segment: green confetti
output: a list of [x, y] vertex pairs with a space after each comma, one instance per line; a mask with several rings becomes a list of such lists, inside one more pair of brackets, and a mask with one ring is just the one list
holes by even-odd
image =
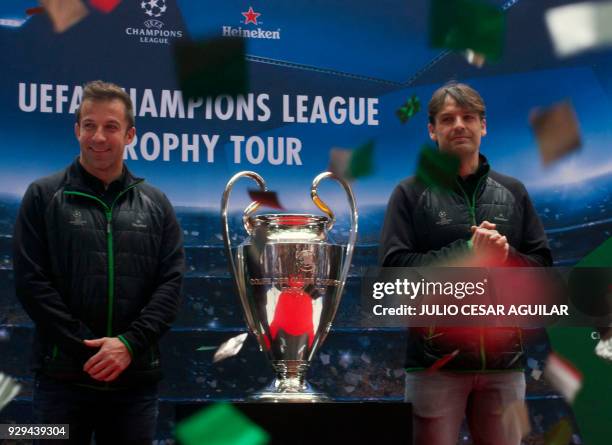
[[416, 95], [412, 95], [412, 97], [396, 111], [396, 114], [400, 120], [403, 125], [418, 112], [420, 111], [420, 100]]
[[196, 351], [203, 351], [216, 350], [217, 348], [217, 346], [202, 346], [198, 348], [197, 347]]
[[496, 7], [478, 0], [432, 0], [430, 14], [430, 45], [435, 48], [445, 48], [453, 50], [463, 50], [470, 49], [485, 56], [489, 60], [496, 61], [501, 58], [504, 44], [505, 18], [504, 13]]
[[[556, 327], [547, 327], [547, 332], [550, 339], [552, 349], [565, 357], [575, 365], [584, 376], [582, 389], [577, 395], [572, 407], [576, 423], [582, 437], [583, 443], [591, 445], [610, 445], [610, 412], [612, 412], [612, 386], [601, 383], [609, 381], [612, 370], [612, 365], [596, 356], [593, 350], [596, 343], [592, 338], [593, 327]], [[574, 270], [578, 268], [610, 268], [612, 264], [612, 237], [608, 239], [578, 262]]]
[[176, 435], [182, 445], [260, 445], [267, 444], [270, 436], [262, 429], [230, 404], [226, 403], [219, 403], [198, 412], [176, 425]]
[[460, 160], [456, 157], [425, 144], [420, 153], [416, 175], [416, 179], [424, 185], [444, 190], [451, 190], [454, 186], [459, 169]]
[[374, 150], [375, 145], [373, 141], [370, 141], [359, 147], [353, 151], [348, 167], [347, 176], [350, 178], [355, 179], [372, 175], [374, 171], [374, 166], [373, 162]]
[[184, 99], [211, 96], [227, 95], [234, 96], [247, 93], [248, 85], [247, 65], [245, 55], [245, 43], [243, 38], [220, 38], [198, 41], [179, 41], [174, 47], [175, 66], [179, 85], [183, 93]]

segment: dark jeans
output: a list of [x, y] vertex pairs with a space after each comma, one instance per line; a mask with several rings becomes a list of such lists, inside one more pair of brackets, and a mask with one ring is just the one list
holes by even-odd
[[[70, 439], [61, 443], [85, 445], [90, 444], [93, 432], [97, 445], [140, 444], [151, 444], [154, 437], [158, 413], [158, 391], [157, 384], [121, 390], [99, 390], [82, 387], [55, 380], [43, 375], [36, 375], [33, 396], [34, 423], [70, 424]], [[48, 440], [34, 443], [48, 444]]]

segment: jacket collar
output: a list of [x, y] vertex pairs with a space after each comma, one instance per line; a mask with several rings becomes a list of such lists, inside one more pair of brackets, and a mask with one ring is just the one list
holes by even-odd
[[[90, 174], [80, 165], [78, 155], [67, 170], [67, 177], [66, 188], [77, 190], [85, 191], [89, 193], [96, 193], [95, 186], [97, 181], [101, 182], [99, 179]], [[127, 188], [136, 183], [143, 181], [145, 179], [137, 177], [132, 174], [124, 163], [122, 176], [116, 181], [120, 181], [122, 190]]]
[[[490, 170], [490, 165], [487, 158], [483, 155], [479, 153], [479, 163], [476, 171], [468, 176], [464, 179], [457, 175], [455, 183], [457, 188], [470, 191], [475, 191], [479, 196], [483, 188]], [[457, 190], [458, 194], [462, 194], [461, 190]], [[474, 189], [478, 186], [478, 190]]]

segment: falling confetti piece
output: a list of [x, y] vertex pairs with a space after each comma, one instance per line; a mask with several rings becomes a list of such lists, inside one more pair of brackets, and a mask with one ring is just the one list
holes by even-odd
[[577, 150], [581, 145], [581, 139], [579, 127], [575, 112], [570, 102], [565, 101], [543, 110], [539, 109], [532, 110], [529, 120], [538, 141], [542, 163], [548, 165], [557, 160]]
[[545, 433], [544, 437], [544, 441], [545, 445], [569, 445], [572, 437], [572, 431], [573, 429], [568, 419], [564, 418], [557, 423], [552, 427], [552, 429]]
[[374, 171], [373, 156], [374, 158], [374, 142], [370, 141], [365, 144], [353, 150], [337, 148], [330, 149], [330, 157], [328, 169], [337, 176], [349, 181], [364, 177], [370, 176]]
[[175, 65], [179, 84], [185, 99], [211, 96], [228, 95], [233, 96], [247, 93], [248, 87], [247, 65], [245, 56], [246, 44], [243, 38], [227, 37], [220, 37], [214, 39], [199, 41], [178, 41], [174, 47]]
[[79, 22], [90, 13], [87, 8], [81, 0], [41, 0], [41, 3], [51, 20], [55, 33], [62, 33]]
[[263, 206], [283, 210], [284, 208], [280, 203], [278, 199], [277, 193], [273, 191], [265, 191], [252, 189], [248, 189], [248, 193], [251, 199], [258, 202]]
[[25, 11], [26, 15], [30, 16], [44, 13], [45, 12], [45, 8], [43, 7], [33, 7], [31, 8], [27, 8]]
[[570, 4], [548, 9], [545, 14], [545, 21], [554, 46], [555, 54], [562, 59], [588, 50], [612, 46], [612, 29], [609, 25], [612, 20], [612, 4], [608, 3], [583, 2], [583, 3]]
[[420, 111], [420, 100], [416, 95], [412, 95], [412, 97], [396, 111], [396, 114], [400, 120], [401, 123], [404, 124], [418, 112]]
[[545, 377], [555, 389], [560, 392], [569, 404], [573, 403], [576, 395], [581, 388], [583, 377], [581, 372], [568, 361], [552, 351], [547, 358], [544, 374]]
[[443, 190], [451, 190], [454, 186], [459, 169], [459, 159], [453, 155], [443, 152], [425, 144], [420, 153], [416, 175], [417, 180], [425, 185]]
[[242, 348], [245, 341], [249, 333], [243, 333], [231, 338], [219, 346], [213, 357], [213, 364], [233, 356], [239, 353]]
[[[89, 4], [94, 8], [104, 13], [109, 13], [113, 11], [121, 2], [121, 0], [89, 0]], [[145, 4], [144, 0], [141, 4]]]
[[21, 389], [21, 387], [16, 380], [0, 372], [0, 411], [12, 400], [16, 397]]
[[531, 375], [536, 381], [540, 379], [543, 373], [541, 370], [534, 369], [533, 371], [532, 369]]
[[225, 445], [229, 444], [240, 445], [262, 445], [268, 443], [269, 435], [262, 429], [230, 404], [220, 403], [204, 409], [177, 424], [176, 429], [176, 436], [183, 445]]
[[433, 373], [437, 371], [441, 368], [445, 366], [445, 365], [456, 357], [459, 353], [459, 348], [451, 353], [444, 356], [439, 359], [430, 366], [425, 372], [426, 376]]
[[505, 26], [505, 14], [494, 6], [479, 0], [455, 0], [451, 2], [447, 0], [432, 0], [430, 12], [430, 45], [435, 48], [445, 48], [453, 50], [470, 50], [483, 55], [488, 59], [495, 61], [500, 59], [503, 51]]
[[483, 54], [479, 53], [476, 52], [471, 49], [467, 49], [465, 52], [465, 56], [468, 63], [475, 66], [479, 68], [483, 67], [486, 60], [486, 58]]

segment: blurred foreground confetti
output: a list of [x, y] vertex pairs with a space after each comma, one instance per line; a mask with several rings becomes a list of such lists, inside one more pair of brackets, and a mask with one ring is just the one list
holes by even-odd
[[544, 436], [544, 441], [545, 445], [569, 445], [572, 438], [572, 427], [568, 419], [563, 418], [551, 428], [551, 430], [547, 431]]
[[553, 43], [556, 55], [561, 58], [569, 57], [584, 51], [612, 46], [612, 40], [612, 2], [588, 2], [569, 4], [549, 9], [545, 15], [546, 24]]
[[566, 400], [571, 405], [582, 385], [583, 376], [581, 372], [568, 361], [552, 351], [547, 359], [544, 371], [544, 376], [549, 382]]
[[425, 144], [421, 150], [417, 167], [416, 179], [424, 185], [444, 190], [451, 190], [454, 186], [459, 170], [459, 159], [456, 157]]
[[[89, 4], [94, 8], [104, 13], [109, 13], [113, 11], [121, 2], [121, 0], [89, 0]], [[140, 6], [148, 2], [143, 1]]]
[[41, 3], [48, 15], [53, 25], [54, 31], [57, 33], [62, 33], [79, 22], [89, 14], [89, 12], [82, 0], [41, 0]]
[[212, 39], [199, 41], [181, 41], [175, 44], [174, 53], [177, 77], [185, 99], [210, 96], [246, 94], [248, 87], [247, 65], [245, 57], [245, 42], [243, 38], [225, 37], [220, 37]]
[[328, 169], [336, 175], [346, 180], [351, 181], [360, 178], [369, 176], [374, 173], [374, 160], [373, 162], [375, 144], [372, 140], [353, 150], [348, 149], [336, 148], [331, 149]]
[[496, 61], [501, 58], [503, 50], [505, 27], [505, 16], [503, 12], [494, 6], [482, 1], [474, 0], [432, 0], [431, 4], [429, 25], [430, 35], [430, 45], [435, 48], [444, 48], [461, 51], [469, 49], [475, 53], [480, 54], [490, 60]]
[[176, 429], [177, 437], [182, 445], [262, 445], [268, 443], [269, 435], [262, 429], [230, 404], [221, 403], [202, 410], [177, 424]]

